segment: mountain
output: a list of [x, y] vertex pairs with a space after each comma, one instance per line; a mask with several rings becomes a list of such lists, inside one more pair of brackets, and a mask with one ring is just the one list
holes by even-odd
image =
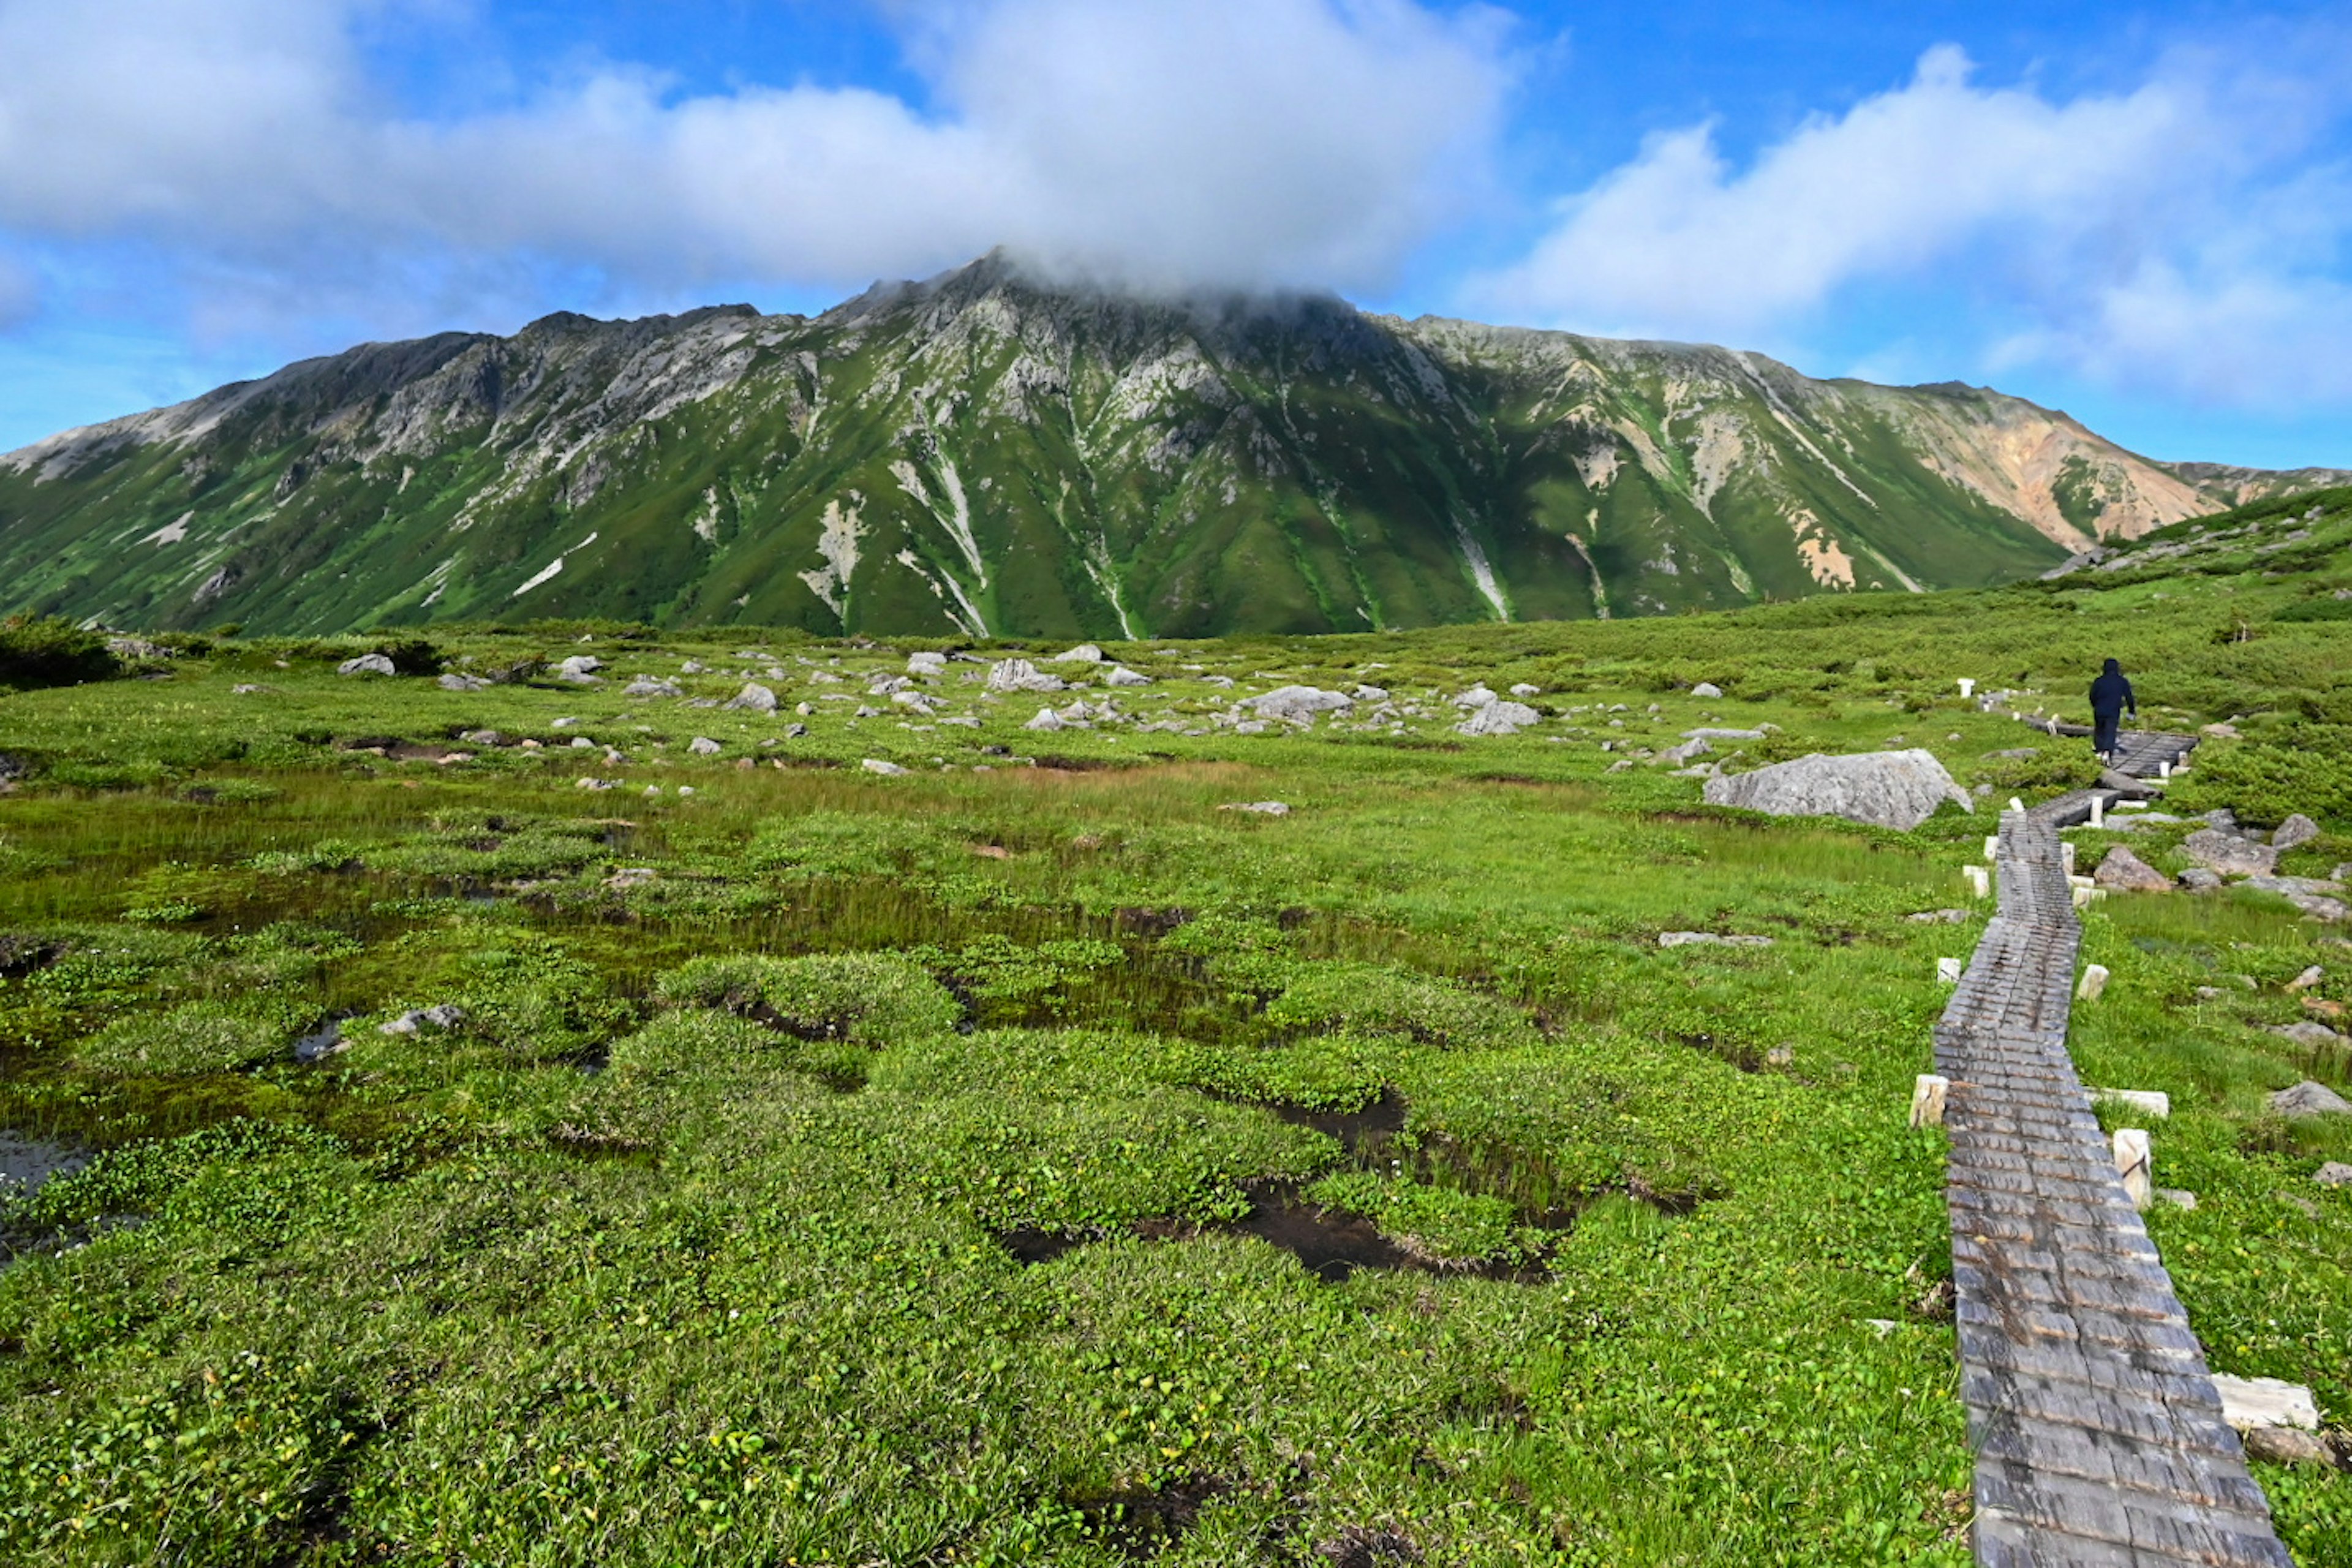
[[2284, 475], [2141, 459], [2059, 415], [1987, 389], [1816, 381], [1751, 353], [1366, 314], [1329, 297], [1157, 300], [1039, 283], [997, 256], [925, 283], [881, 286], [814, 319], [724, 307], [624, 322], [555, 314], [509, 337], [453, 333], [308, 361], [175, 406], [62, 434], [0, 458], [0, 605], [161, 630], [240, 622], [252, 633], [562, 616], [799, 626], [818, 631], [1117, 637], [1346, 630], [1481, 620], [1641, 615], [1852, 589], [1973, 585], [2035, 574], [2096, 542], [2343, 475]]

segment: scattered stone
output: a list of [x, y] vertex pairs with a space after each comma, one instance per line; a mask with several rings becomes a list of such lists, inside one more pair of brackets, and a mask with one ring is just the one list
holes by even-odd
[[1292, 808], [1286, 804], [1277, 801], [1227, 804], [1217, 807], [1222, 811], [1237, 811], [1276, 816], [1288, 816]]
[[118, 658], [128, 660], [151, 660], [168, 659], [173, 657], [172, 649], [148, 640], [131, 636], [115, 636], [105, 638], [105, 648]]
[[1114, 666], [1103, 678], [1105, 684], [1112, 687], [1129, 688], [1153, 684], [1151, 678], [1132, 670], [1123, 666]]
[[232, 688], [232, 693], [237, 695], [259, 694], [265, 691], [266, 688], [257, 684], [246, 683], [236, 685]]
[[2341, 882], [2327, 879], [2281, 876], [2259, 876], [2246, 879], [2238, 885], [2243, 888], [2275, 893], [2291, 898], [2296, 895], [2336, 895], [2344, 890]]
[[1496, 694], [1482, 683], [1478, 683], [1452, 699], [1454, 705], [1459, 708], [1476, 709], [1497, 700]]
[[485, 678], [467, 674], [454, 673], [446, 673], [438, 676], [436, 683], [441, 689], [456, 692], [470, 692], [488, 689], [492, 683]]
[[690, 675], [705, 673], [707, 668], [700, 661], [689, 658], [682, 663], [681, 669], [683, 673]]
[[1377, 702], [1387, 700], [1391, 694], [1388, 689], [1364, 684], [1359, 684], [1351, 689], [1351, 694], [1358, 701]]
[[1723, 695], [1721, 689], [1712, 683], [1704, 681], [1693, 686], [1690, 694], [1696, 698], [1706, 699], [1720, 699]]
[[2271, 836], [2270, 844], [2276, 849], [2282, 851], [2301, 847], [2316, 839], [2320, 835], [2320, 829], [2313, 818], [2296, 812], [2285, 818]]
[[2206, 827], [2191, 834], [2181, 844], [2182, 852], [2203, 867], [2225, 876], [2268, 875], [2274, 871], [2278, 850], [2274, 847], [2263, 845], [2219, 827]]
[[2325, 979], [2326, 972], [2322, 966], [2315, 964], [2307, 967], [2283, 988], [2291, 994], [2300, 993], [2315, 987]]
[[2342, 1038], [2326, 1026], [2312, 1020], [2305, 1019], [2286, 1025], [2270, 1026], [2270, 1032], [2307, 1048], [2327, 1048], [2342, 1043]]
[[2039, 748], [2022, 747], [1993, 751], [1984, 754], [1985, 760], [2010, 760], [2023, 761], [2034, 759], [2040, 755]]
[[608, 791], [618, 787], [618, 781], [592, 777], [582, 777], [576, 781], [575, 787], [583, 790], [594, 791]]
[[684, 695], [683, 689], [675, 680], [665, 678], [639, 677], [624, 689], [624, 696], [635, 698], [677, 698]]
[[1748, 741], [1763, 739], [1768, 731], [1762, 728], [1744, 729], [1713, 727], [1703, 727], [1683, 731], [1684, 739], [1710, 741], [1718, 740]]
[[1775, 1047], [1768, 1051], [1765, 1058], [1767, 1065], [1775, 1068], [1786, 1068], [1793, 1063], [1795, 1052], [1792, 1047], [1785, 1043]]
[[1057, 731], [1066, 728], [1066, 722], [1061, 715], [1049, 707], [1040, 708], [1036, 715], [1024, 724], [1023, 728], [1027, 731]]
[[1927, 819], [1945, 800], [1953, 800], [1972, 812], [1972, 803], [1934, 755], [1923, 749], [1841, 756], [1819, 753], [1742, 773], [1709, 779], [1703, 795], [1707, 804], [1741, 807], [1780, 816], [1832, 816], [1889, 828], [1910, 830]]
[[2336, 1186], [2352, 1186], [2352, 1163], [2331, 1161], [2322, 1164], [2314, 1175], [2314, 1181], [2323, 1185]]
[[2194, 1211], [2200, 1206], [2194, 1193], [2180, 1189], [2155, 1188], [2152, 1193], [2155, 1199], [2186, 1211]]
[[1767, 936], [1745, 934], [1727, 934], [1685, 931], [1660, 932], [1657, 941], [1661, 948], [1673, 948], [1686, 945], [1722, 945], [1756, 948], [1773, 946], [1776, 939]]
[[1018, 658], [1008, 658], [992, 666], [985, 685], [987, 691], [997, 693], [1023, 691], [1047, 692], [1066, 689], [1065, 682], [1058, 677], [1038, 671], [1029, 660]]
[[496, 747], [504, 745], [507, 739], [502, 732], [488, 728], [463, 731], [458, 738], [466, 743], [482, 747]]
[[[614, 890], [625, 890], [651, 884], [658, 879], [659, 874], [656, 868], [644, 867], [621, 868], [604, 880], [604, 887]], [[659, 786], [648, 786], [657, 792]]]
[[728, 710], [754, 711], [765, 714], [776, 712], [779, 701], [772, 689], [752, 681], [745, 685], [736, 698], [724, 705]]
[[1524, 727], [1539, 723], [1540, 716], [1535, 710], [1520, 703], [1497, 699], [1478, 708], [1464, 721], [1454, 726], [1457, 733], [1472, 736], [1513, 735]]
[[1963, 923], [1973, 918], [1969, 910], [1957, 909], [1942, 909], [1915, 913], [1906, 917], [1907, 921], [1916, 923]]
[[2226, 831], [2235, 831], [2237, 825], [2233, 813], [2229, 807], [2219, 807], [2203, 814], [2201, 819], [2210, 826]]
[[1664, 750], [1653, 761], [1653, 765], [1661, 763], [1670, 763], [1677, 766], [1687, 764], [1696, 757], [1711, 753], [1713, 749], [1707, 739], [1701, 737], [1685, 741], [1683, 744]]
[[2309, 893], [2288, 893], [2284, 895], [2288, 902], [2309, 918], [2338, 923], [2352, 920], [2352, 906], [2336, 898]]
[[898, 776], [906, 774], [908, 770], [899, 764], [884, 760], [868, 758], [862, 761], [862, 769], [869, 773], [884, 776]]
[[594, 750], [597, 744], [591, 738], [584, 736], [574, 736], [569, 744], [572, 750]]
[[2203, 725], [2200, 733], [2208, 738], [2234, 740], [2240, 738], [2240, 733], [2233, 724], [2226, 721], [2219, 721]]
[[2149, 866], [2126, 847], [2119, 844], [2111, 847], [2092, 875], [2095, 886], [2118, 891], [2168, 892], [2176, 885], [2166, 874]]
[[716, 754], [723, 749], [721, 743], [709, 737], [697, 736], [690, 741], [688, 750], [695, 754], [703, 755]]
[[1088, 643], [1080, 645], [1054, 657], [1052, 662], [1097, 664], [1104, 661], [1103, 652], [1098, 646]]
[[933, 677], [944, 675], [948, 660], [944, 654], [929, 651], [921, 651], [908, 655], [907, 668], [908, 675], [919, 677]]
[[336, 672], [341, 676], [379, 675], [391, 677], [396, 673], [394, 665], [389, 658], [380, 653], [370, 653], [346, 660], [338, 665]]
[[2224, 881], [2219, 873], [2201, 866], [2185, 870], [2179, 879], [2179, 886], [2193, 892], [2211, 891], [2221, 887]]
[[2303, 1118], [2327, 1115], [2352, 1114], [2352, 1104], [2330, 1089], [2314, 1080], [2306, 1079], [2289, 1089], [2278, 1091], [2270, 1096], [2271, 1108], [2290, 1118]]

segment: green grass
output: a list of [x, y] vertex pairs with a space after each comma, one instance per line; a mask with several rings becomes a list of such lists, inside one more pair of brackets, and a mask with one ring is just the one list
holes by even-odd
[[[2080, 773], [2074, 749], [1957, 699], [1959, 674], [2079, 718], [2077, 689], [2114, 649], [2162, 722], [2235, 721], [2241, 740], [2210, 742], [2172, 798], [2267, 820], [2299, 804], [2324, 830], [2286, 866], [2305, 875], [2352, 858], [2352, 813], [2298, 757], [2344, 718], [2352, 647], [2341, 622], [2275, 617], [2310, 594], [2252, 563], [2241, 574], [1790, 606], [1729, 617], [1112, 648], [1158, 683], [1117, 693], [1135, 725], [1024, 731], [1042, 698], [988, 704], [958, 663], [929, 689], [978, 726], [848, 714], [909, 649], [759, 636], [661, 643], [614, 627], [435, 633], [456, 670], [596, 651], [623, 679], [578, 689], [541, 678], [471, 693], [331, 674], [354, 645], [221, 641], [184, 650], [168, 673], [0, 698], [0, 749], [30, 766], [0, 805], [0, 1125], [100, 1152], [10, 1214], [24, 1257], [0, 1273], [0, 1559], [65, 1563], [1304, 1563], [1322, 1546], [1391, 1535], [1432, 1563], [1964, 1563], [1970, 1463], [1956, 1393], [1940, 1136], [1904, 1126], [1943, 995], [1933, 961], [1969, 951], [1982, 916], [1960, 876], [1991, 819], [1949, 809], [1911, 834], [1722, 813], [1643, 756], [1699, 725], [1779, 726], [1745, 758], [1919, 744], [1994, 795], [2054, 793]], [[2086, 955], [2115, 973], [2073, 1037], [2087, 1082], [2170, 1091], [2157, 1178], [2200, 1199], [2148, 1218], [2215, 1367], [2312, 1384], [2331, 1424], [2352, 1423], [2352, 1195], [2309, 1180], [2352, 1130], [2272, 1117], [2263, 1094], [2308, 1075], [2344, 1088], [2352, 1062], [2267, 1031], [2351, 999], [2342, 933], [2244, 892], [2106, 899], [2086, 911]], [[1242, 735], [1213, 721], [1233, 697], [1291, 680], [1382, 686], [1419, 709], [1396, 725]], [[1252, 1206], [1296, 1191], [1402, 1255], [1331, 1283], [1251, 1229]], [[2352, 1564], [2352, 1488], [2341, 1475], [2257, 1466], [2299, 1563]], [[1516, 739], [1457, 737], [1452, 692], [1534, 682], [1545, 722]], [[730, 696], [774, 657], [808, 720], [685, 705]], [[2174, 865], [2180, 828], [2074, 837]], [[1765, 934], [1769, 948], [1657, 947], [1668, 929]], [[635, 672], [677, 675], [686, 699], [625, 699]], [[345, 1047], [306, 1065], [291, 1044], [334, 1022]], [[483, 726], [542, 747], [458, 742]], [[446, 1003], [450, 1024], [380, 1026]]]

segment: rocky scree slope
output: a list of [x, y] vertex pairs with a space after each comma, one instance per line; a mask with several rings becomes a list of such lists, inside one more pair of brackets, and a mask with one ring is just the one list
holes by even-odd
[[509, 338], [454, 333], [306, 362], [179, 405], [59, 435], [0, 459], [0, 605], [126, 626], [323, 631], [439, 621], [606, 616], [674, 626], [750, 622], [841, 632], [1099, 637], [1352, 630], [1486, 620], [1647, 615], [1833, 591], [1976, 585], [2038, 573], [2092, 545], [2288, 487], [2289, 476], [2149, 463], [2032, 404], [1980, 389], [1814, 381], [1754, 353], [1364, 314], [1331, 298], [1159, 301], [1040, 285], [993, 257], [926, 283], [881, 286], [814, 319], [726, 307], [617, 323], [556, 314]]

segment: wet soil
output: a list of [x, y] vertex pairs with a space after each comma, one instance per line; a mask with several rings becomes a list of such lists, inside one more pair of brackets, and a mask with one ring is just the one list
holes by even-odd
[[1232, 1482], [1214, 1476], [1181, 1478], [1156, 1490], [1115, 1492], [1104, 1495], [1073, 1497], [1066, 1500], [1084, 1515], [1086, 1533], [1129, 1559], [1145, 1560], [1155, 1557], [1193, 1528], [1203, 1504], [1234, 1489]]

